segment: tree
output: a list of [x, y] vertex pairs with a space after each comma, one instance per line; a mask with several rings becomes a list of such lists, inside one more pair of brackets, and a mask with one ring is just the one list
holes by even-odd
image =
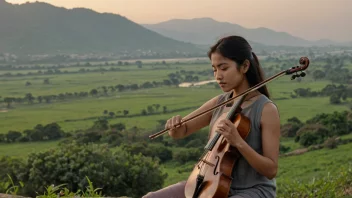
[[60, 126], [56, 123], [52, 123], [45, 125], [43, 129], [43, 139], [51, 140], [55, 140], [60, 138], [64, 136], [64, 132], [62, 131]]
[[323, 79], [325, 77], [325, 73], [323, 71], [319, 70], [315, 70], [313, 73], [313, 76], [314, 80]]
[[123, 91], [125, 88], [125, 86], [120, 84], [119, 84], [115, 86], [116, 90], [117, 88], [119, 92]]
[[154, 109], [152, 105], [149, 105], [147, 108], [147, 110], [149, 114], [153, 114], [154, 113]]
[[118, 124], [114, 124], [110, 125], [110, 127], [112, 130], [121, 131], [126, 129], [126, 128], [125, 124], [121, 123], [116, 123]]
[[160, 104], [154, 104], [156, 110], [157, 112], [160, 107]]
[[112, 117], [116, 116], [115, 115], [115, 113], [113, 112], [109, 112], [109, 116]]
[[108, 121], [105, 119], [99, 119], [95, 121], [92, 127], [92, 129], [107, 130], [109, 127]]
[[298, 118], [294, 116], [294, 117], [289, 118], [287, 121], [290, 122], [295, 123], [300, 125], [303, 124]]
[[50, 84], [50, 82], [48, 78], [47, 78], [43, 80], [43, 84]]
[[313, 133], [309, 132], [308, 133], [304, 133], [301, 137], [300, 135], [299, 143], [304, 146], [306, 147], [317, 144], [321, 143], [321, 141], [319, 141], [319, 136]]
[[332, 94], [330, 97], [330, 103], [333, 104], [340, 104], [341, 103], [340, 98], [340, 96], [339, 95], [335, 93], [336, 94]]
[[93, 89], [90, 91], [90, 95], [95, 96], [97, 96], [98, 92], [97, 89]]
[[44, 99], [46, 103], [50, 103], [52, 98], [52, 96], [43, 96]]
[[28, 103], [32, 104], [34, 99], [35, 99], [32, 95], [31, 93], [27, 93], [25, 96], [25, 98], [28, 102]]
[[20, 138], [22, 135], [23, 134], [17, 131], [9, 131], [6, 135], [7, 142], [16, 142], [16, 140]]
[[136, 66], [137, 64], [138, 68], [142, 68], [142, 61], [136, 61]]
[[108, 88], [112, 91], [110, 92], [115, 92], [117, 90], [113, 87], [115, 86], [109, 86]]
[[5, 99], [4, 97], [4, 102], [7, 103], [7, 108], [10, 108], [11, 107], [11, 103], [16, 99], [11, 97], [6, 97]]
[[42, 96], [38, 96], [37, 99], [39, 103], [42, 103], [43, 97]]
[[108, 90], [106, 86], [102, 86], [102, 88], [105, 96], [106, 95], [107, 95]]
[[129, 112], [128, 110], [123, 110], [123, 115], [126, 116], [130, 113]]

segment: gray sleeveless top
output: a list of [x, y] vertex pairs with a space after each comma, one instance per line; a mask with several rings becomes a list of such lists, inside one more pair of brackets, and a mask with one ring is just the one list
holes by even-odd
[[[254, 198], [258, 197], [263, 198], [269, 198], [276, 197], [276, 182], [275, 178], [271, 180], [260, 174], [253, 168], [250, 165], [242, 155], [236, 163], [233, 169], [232, 175], [233, 179], [232, 183], [229, 197], [236, 194], [241, 196], [245, 198]], [[242, 113], [249, 118], [251, 123], [251, 127], [250, 132], [245, 141], [259, 154], [263, 154], [262, 147], [262, 139], [260, 125], [261, 115], [264, 104], [272, 101], [265, 96], [266, 95], [261, 95], [259, 98], [247, 107], [242, 110]], [[222, 113], [224, 106], [213, 111], [212, 118], [210, 124], [210, 131], [212, 128], [214, 123]], [[217, 103], [223, 102], [231, 97], [232, 92], [221, 94]]]

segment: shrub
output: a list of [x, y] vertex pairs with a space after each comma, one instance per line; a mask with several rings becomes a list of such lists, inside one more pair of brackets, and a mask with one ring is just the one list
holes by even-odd
[[17, 183], [22, 179], [26, 172], [26, 166], [24, 162], [20, 159], [7, 156], [5, 156], [0, 158], [0, 182], [7, 182], [8, 180], [8, 175], [10, 176], [14, 183]]
[[328, 138], [324, 143], [324, 147], [331, 149], [337, 148], [338, 144], [337, 139], [336, 141], [336, 137], [331, 137], [333, 138]]
[[282, 145], [281, 143], [279, 146], [279, 149], [280, 153], [285, 153], [289, 151], [290, 149], [290, 147]]
[[83, 189], [88, 185], [86, 177], [93, 181], [95, 186], [102, 189], [104, 195], [124, 196], [125, 195], [136, 197], [140, 197], [147, 192], [161, 188], [166, 175], [161, 172], [157, 163], [150, 158], [139, 155], [135, 155], [122, 151], [112, 153], [106, 145], [96, 145], [94, 144], [80, 145], [73, 143], [60, 148], [49, 151], [31, 154], [29, 155], [27, 168], [28, 172], [27, 178], [24, 182], [27, 186], [27, 194], [34, 195], [34, 190], [39, 193], [45, 192], [43, 186], [67, 184], [67, 188], [74, 192], [79, 189]]
[[185, 163], [191, 161], [197, 161], [201, 155], [203, 150], [202, 149], [194, 148], [189, 148], [185, 149], [181, 149], [178, 151], [174, 153], [173, 159], [179, 162], [180, 163]]

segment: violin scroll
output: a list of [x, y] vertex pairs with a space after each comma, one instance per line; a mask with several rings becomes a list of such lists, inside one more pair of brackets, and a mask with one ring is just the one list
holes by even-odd
[[[306, 70], [309, 65], [310, 62], [308, 58], [306, 57], [301, 57], [299, 61], [299, 62], [301, 65], [302, 66], [298, 66], [292, 67], [292, 68], [285, 71], [285, 74], [288, 75], [295, 73], [291, 78], [291, 80], [293, 80], [297, 77], [304, 77], [306, 75], [304, 71], [305, 70]], [[298, 72], [301, 71], [301, 73], [300, 74], [296, 73]]]

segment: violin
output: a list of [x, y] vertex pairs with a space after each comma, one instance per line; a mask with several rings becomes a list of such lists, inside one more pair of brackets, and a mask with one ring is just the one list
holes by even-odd
[[[204, 152], [196, 164], [187, 181], [186, 184], [184, 193], [186, 198], [224, 198], [228, 197], [232, 180], [232, 171], [234, 166], [240, 155], [239, 151], [234, 147], [230, 145], [220, 133], [215, 132], [215, 136], [211, 139], [205, 147]], [[299, 61], [300, 66], [295, 66], [289, 69], [282, 71], [277, 74], [237, 95], [209, 109], [182, 121], [177, 125], [173, 126], [175, 127], [206, 113], [222, 106], [238, 98], [240, 99], [232, 106], [227, 115], [226, 119], [230, 120], [235, 125], [242, 139], [246, 139], [250, 131], [250, 120], [241, 113], [241, 105], [248, 93], [258, 89], [267, 83], [272, 81], [275, 79], [284, 75], [292, 75], [291, 80], [300, 77], [306, 76], [305, 71], [309, 65], [309, 59], [306, 57], [301, 57]], [[153, 139], [167, 132], [171, 128], [167, 128], [159, 132], [149, 136], [149, 138]]]

